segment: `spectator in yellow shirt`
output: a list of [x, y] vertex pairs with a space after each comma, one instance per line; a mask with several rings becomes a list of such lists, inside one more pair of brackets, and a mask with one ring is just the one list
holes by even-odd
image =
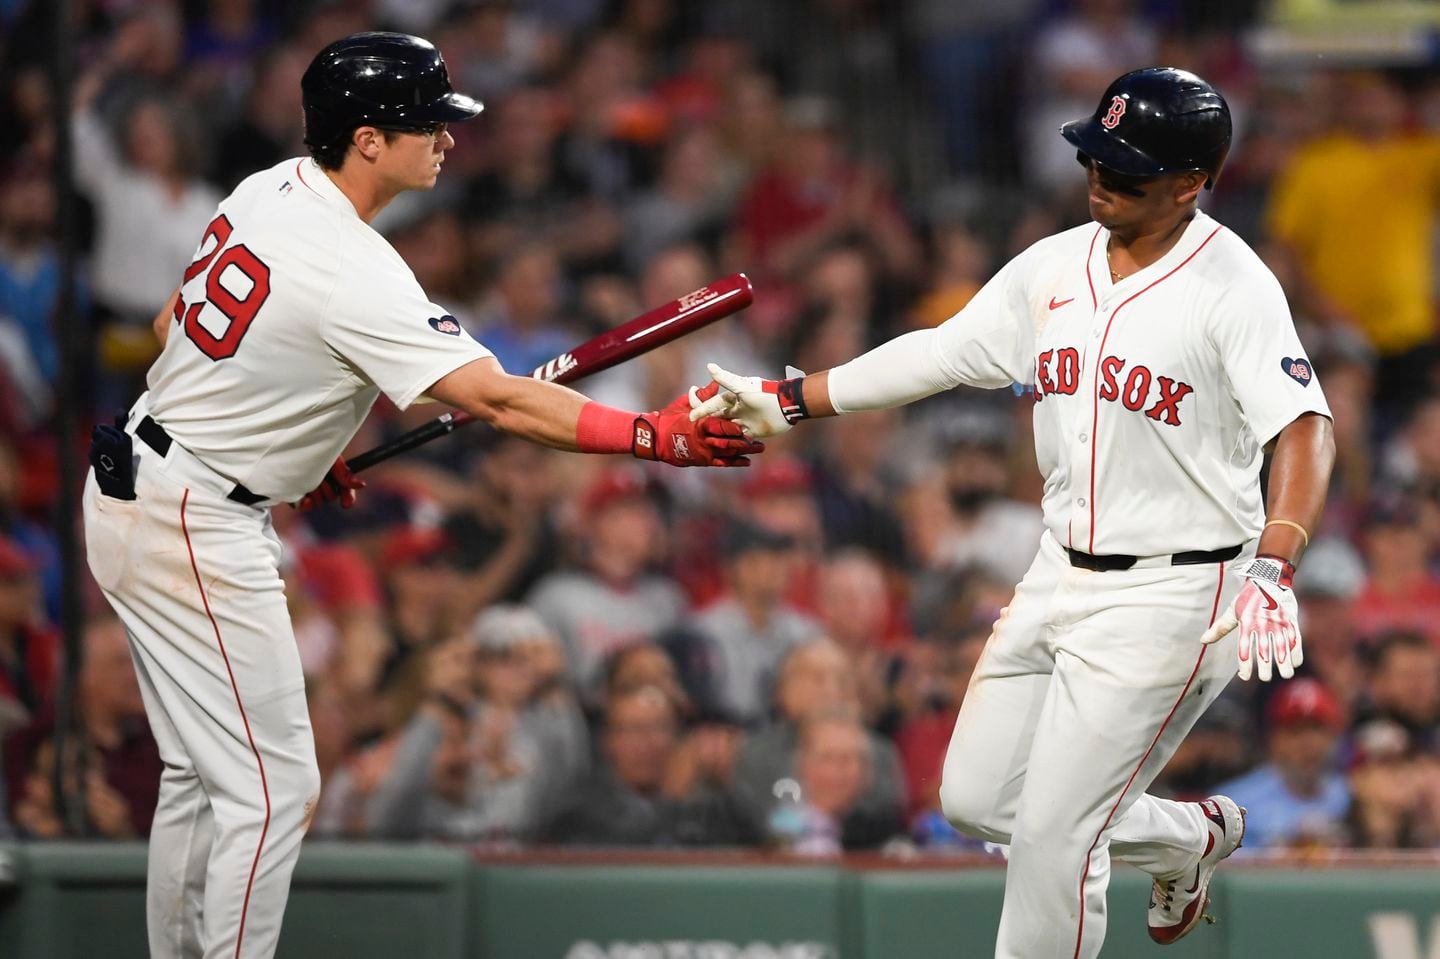
[[1440, 198], [1440, 135], [1406, 131], [1408, 105], [1405, 93], [1386, 77], [1373, 73], [1356, 73], [1340, 78], [1336, 129], [1298, 148], [1276, 177], [1267, 215], [1269, 232], [1290, 254], [1297, 278], [1296, 309], [1323, 324], [1347, 323], [1362, 331], [1380, 355], [1379, 406], [1401, 410], [1428, 387], [1434, 362], [1435, 312], [1432, 259], [1432, 231]]

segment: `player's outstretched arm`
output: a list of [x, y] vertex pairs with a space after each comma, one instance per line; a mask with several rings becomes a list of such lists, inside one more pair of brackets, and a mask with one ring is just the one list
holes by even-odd
[[993, 383], [958, 375], [944, 353], [953, 347], [941, 341], [942, 329], [928, 329], [903, 334], [834, 369], [809, 376], [801, 374], [781, 381], [738, 375], [712, 364], [708, 367], [719, 394], [696, 407], [691, 417], [721, 415], [742, 425], [749, 436], [762, 439], [785, 431], [802, 419], [903, 406], [968, 381], [978, 386], [1009, 385], [1009, 375]]
[[[714, 415], [691, 421], [692, 398], [683, 395], [663, 409], [639, 414], [602, 405], [564, 386], [506, 373], [492, 357], [467, 364], [442, 378], [426, 392], [429, 396], [459, 408], [498, 429], [556, 449], [593, 453], [628, 453], [640, 459], [658, 460], [677, 466], [748, 466], [748, 456], [763, 450], [763, 445], [745, 437], [738, 426]], [[696, 402], [707, 400], [714, 389], [697, 397]]]
[[1238, 677], [1246, 681], [1254, 672], [1263, 681], [1270, 680], [1274, 671], [1289, 679], [1303, 662], [1303, 650], [1298, 624], [1297, 604], [1291, 586], [1297, 563], [1322, 512], [1335, 455], [1332, 422], [1327, 416], [1308, 412], [1287, 425], [1278, 436], [1272, 460], [1267, 494], [1268, 517], [1257, 548], [1257, 555], [1244, 573], [1245, 582], [1235, 601], [1200, 638], [1203, 643], [1214, 643], [1234, 630], [1239, 630]]

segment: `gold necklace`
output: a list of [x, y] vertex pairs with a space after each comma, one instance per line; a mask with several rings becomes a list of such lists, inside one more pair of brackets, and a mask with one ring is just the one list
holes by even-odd
[[1107, 240], [1106, 252], [1107, 262], [1112, 282], [1118, 282], [1124, 278], [1115, 270], [1111, 264], [1111, 251]]

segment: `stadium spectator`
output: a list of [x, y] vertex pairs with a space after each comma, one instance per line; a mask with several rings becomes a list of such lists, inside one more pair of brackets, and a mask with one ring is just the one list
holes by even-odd
[[[128, 639], [121, 623], [113, 617], [99, 617], [88, 622], [84, 636], [84, 662], [79, 680], [80, 721], [83, 733], [67, 753], [74, 762], [76, 746], [84, 749], [82, 794], [86, 835], [115, 839], [147, 836], [155, 813], [163, 766], [159, 750], [147, 724], [139, 683], [132, 665]], [[67, 834], [54, 802], [53, 781], [55, 758], [53, 705], [47, 704], [33, 722], [12, 739], [15, 756], [7, 756], [8, 773], [18, 790], [10, 797], [15, 823], [28, 835], [39, 838], [57, 838]], [[79, 770], [71, 769], [66, 774], [78, 788]]]
[[[14, 171], [0, 187], [0, 333], [7, 345], [0, 350], [11, 381], [21, 388], [14, 413], [26, 427], [33, 427], [49, 411], [59, 362], [53, 315], [60, 292], [60, 274], [53, 234], [55, 202], [52, 185], [41, 170], [22, 168]], [[86, 309], [82, 298], [80, 310]]]
[[916, 236], [901, 215], [895, 197], [874, 170], [858, 165], [849, 157], [840, 136], [838, 111], [833, 103], [817, 96], [796, 99], [787, 104], [785, 144], [774, 163], [756, 176], [739, 202], [736, 238], [739, 260], [783, 277], [793, 277], [810, 257], [838, 240], [863, 235], [873, 248], [886, 275], [915, 278], [921, 257]]
[[379, 730], [389, 731], [404, 722], [419, 701], [425, 673], [425, 653], [434, 645], [452, 636], [457, 628], [456, 601], [460, 577], [453, 560], [452, 544], [442, 531], [432, 528], [402, 527], [387, 534], [379, 557], [386, 593], [388, 651], [380, 667], [373, 692], [380, 707]]
[[0, 434], [0, 545], [7, 540], [20, 549], [40, 579], [46, 619], [58, 623], [60, 615], [61, 573], [58, 541], [54, 527], [45, 521], [55, 491], [48, 485], [53, 481], [43, 455], [37, 455], [48, 446], [33, 436], [16, 445]]
[[585, 179], [562, 162], [558, 141], [561, 130], [562, 105], [555, 90], [535, 85], [517, 89], [497, 104], [492, 128], [494, 165], [471, 181], [461, 210], [470, 224], [473, 252], [487, 262], [494, 262], [529, 239], [550, 244], [564, 262], [573, 263], [605, 258], [619, 238], [619, 223], [612, 206], [594, 195]]
[[856, 548], [837, 552], [821, 565], [817, 586], [817, 612], [821, 630], [849, 658], [851, 671], [856, 678], [861, 710], [860, 715], [867, 726], [889, 728], [895, 721], [892, 687], [900, 670], [900, 662], [891, 647], [893, 604], [884, 569], [870, 554]]
[[[1200, 718], [1160, 775], [1147, 792], [1178, 801], [1199, 802], [1213, 795], [1218, 785], [1236, 779], [1255, 765], [1254, 754], [1260, 745], [1253, 741], [1253, 713], [1242, 690], [1232, 689], [1223, 694]], [[1312, 665], [1307, 651], [1307, 666]]]
[[677, 625], [686, 609], [684, 598], [672, 581], [649, 570], [665, 553], [665, 532], [652, 485], [640, 467], [619, 466], [605, 470], [590, 483], [580, 500], [583, 557], [581, 568], [553, 572], [538, 582], [526, 601], [559, 636], [566, 651], [570, 677], [586, 701], [593, 699], [604, 658], [625, 647], [654, 641]]
[[[903, 720], [894, 738], [903, 767], [909, 803], [906, 813], [912, 837], [922, 846], [977, 849], [984, 845], [958, 832], [945, 818], [938, 798], [944, 757], [970, 679], [983, 651], [989, 630], [973, 631], [949, 643], [926, 642], [915, 645], [898, 689], [902, 699], [908, 699]], [[934, 656], [915, 656], [922, 650]]]
[[[549, 842], [592, 845], [728, 845], [752, 843], [759, 836], [757, 827], [727, 788], [697, 771], [688, 776], [671, 773], [674, 763], [683, 760], [676, 708], [663, 690], [648, 685], [619, 692], [607, 702], [600, 738], [601, 761], [588, 780], [574, 791], [541, 833]], [[680, 795], [667, 793], [667, 777], [671, 788], [689, 788]]]
[[[96, 109], [96, 99], [112, 75], [137, 69], [148, 47], [127, 42], [136, 35], [126, 32], [77, 80], [72, 124], [75, 143], [75, 178], [96, 208], [97, 229], [93, 284], [95, 299], [113, 321], [150, 335], [150, 322], [177, 286], [222, 195], [198, 177], [196, 160], [182, 108], [176, 100], [153, 94], [137, 100], [124, 114], [118, 145]], [[147, 362], [154, 348], [143, 354], [135, 343], [133, 356], [116, 351], [118, 358]]]
[[1377, 639], [1369, 649], [1370, 667], [1361, 714], [1364, 719], [1382, 718], [1398, 724], [1404, 729], [1415, 748], [1433, 752], [1440, 748], [1440, 651], [1425, 636], [1412, 632], [1399, 631], [1386, 634]]
[[[801, 729], [812, 719], [842, 715], [858, 720], [859, 704], [855, 678], [843, 653], [829, 640], [815, 640], [793, 651], [783, 662], [774, 696], [778, 714], [772, 723], [745, 738], [735, 769], [735, 788], [742, 801], [756, 818], [767, 818], [777, 803], [787, 803], [788, 780], [795, 780]], [[877, 846], [893, 835], [902, 821], [905, 803], [903, 771], [894, 744], [873, 731], [867, 731], [872, 773], [861, 796], [843, 818], [840, 839], [845, 848]]]
[[718, 162], [719, 152], [714, 131], [709, 126], [693, 126], [678, 131], [667, 145], [658, 181], [652, 189], [640, 192], [625, 206], [623, 214], [623, 247], [625, 260], [630, 269], [637, 273], [658, 254], [667, 248], [694, 241], [714, 243], [724, 222], [722, 214], [734, 200], [726, 192]]
[[1072, 0], [1063, 14], [1040, 28], [1027, 61], [1036, 68], [1028, 73], [1031, 105], [1025, 112], [1025, 143], [1031, 183], [1051, 191], [1067, 189], [1073, 192], [1084, 182], [1074, 176], [1074, 149], [1054, 133], [1064, 122], [1090, 113], [1112, 79], [1128, 71], [1153, 64], [1159, 41], [1155, 25], [1147, 21], [1135, 0]]
[[32, 717], [52, 702], [58, 667], [59, 643], [55, 629], [43, 618], [38, 577], [33, 563], [13, 541], [0, 538], [0, 702], [8, 701]]
[[825, 431], [814, 467], [815, 498], [819, 508], [827, 548], [860, 547], [895, 568], [903, 563], [905, 549], [904, 534], [894, 503], [899, 482], [895, 465], [902, 421], [893, 411], [878, 411], [874, 418], [836, 419], [838, 429]]
[[1373, 638], [1389, 630], [1410, 629], [1424, 633], [1440, 650], [1440, 580], [1430, 569], [1426, 534], [1420, 523], [1421, 515], [1419, 503], [1408, 497], [1384, 498], [1373, 504], [1365, 527], [1364, 548], [1369, 574], [1366, 583], [1352, 603], [1353, 622], [1361, 637]]
[[521, 606], [494, 606], [478, 616], [468, 635], [445, 642], [430, 652], [425, 700], [402, 730], [387, 771], [368, 798], [366, 816], [367, 834], [380, 839], [431, 838], [472, 841], [529, 839], [583, 772], [588, 758], [588, 741], [577, 703], [561, 683], [565, 662], [557, 640], [535, 613]]
[[464, 579], [457, 601], [461, 620], [472, 619], [480, 610], [496, 602], [517, 602], [552, 568], [560, 554], [559, 536], [551, 514], [558, 497], [559, 465], [555, 456], [533, 444], [496, 432], [485, 441], [469, 477], [454, 485], [458, 496], [448, 503], [444, 529], [455, 546], [455, 559]]
[[699, 612], [693, 619], [694, 641], [703, 644], [713, 668], [708, 678], [711, 689], [703, 698], [736, 723], [753, 726], [765, 720], [780, 663], [793, 650], [820, 634], [820, 626], [812, 619], [787, 606], [784, 598], [792, 586], [796, 566], [795, 543], [791, 537], [738, 519], [728, 524], [723, 536], [727, 590], [725, 597]]
[[1349, 819], [1351, 845], [1361, 849], [1434, 848], [1440, 845], [1440, 761], [1434, 754], [1420, 751], [1403, 726], [1385, 719], [1375, 719], [1362, 724], [1354, 732], [1354, 751], [1348, 779], [1354, 798]]
[[559, 318], [562, 277], [553, 249], [545, 243], [533, 241], [511, 249], [500, 262], [495, 288], [476, 318], [475, 336], [489, 347], [508, 373], [528, 373], [564, 352], [581, 338]]
[[628, 690], [645, 686], [652, 686], [666, 693], [682, 722], [696, 718], [696, 708], [688, 692], [682, 684], [674, 662], [664, 647], [647, 643], [626, 647], [616, 651], [605, 663], [604, 697], [606, 702]]
[[[800, 729], [795, 764], [795, 800], [772, 811], [768, 823], [772, 839], [788, 852], [807, 855], [837, 855], [843, 851], [843, 823], [856, 809], [873, 776], [871, 746], [866, 730], [854, 717], [843, 714], [808, 719]], [[892, 833], [900, 831], [898, 819], [892, 825]], [[877, 832], [876, 839], [887, 838]]]
[[1038, 506], [1018, 500], [1009, 495], [1010, 438], [1003, 420], [976, 410], [951, 417], [943, 431], [945, 486], [954, 521], [945, 549], [951, 568], [979, 565], [1012, 584], [1018, 582], [1034, 558], [1042, 529]]
[[768, 452], [753, 464], [741, 480], [735, 518], [792, 538], [800, 561], [787, 598], [796, 608], [813, 610], [819, 559], [824, 553], [825, 537], [820, 509], [814, 493], [815, 481], [810, 467], [800, 458]]
[[[1393, 414], [1405, 410], [1426, 388], [1433, 388], [1435, 317], [1431, 236], [1440, 199], [1432, 185], [1440, 169], [1440, 136], [1407, 129], [1407, 95], [1387, 75], [1359, 70], [1342, 77], [1336, 128], [1298, 149], [1276, 180], [1268, 216], [1269, 231], [1286, 246], [1299, 267], [1299, 308], [1319, 322], [1361, 329], [1381, 357], [1377, 378], [1377, 406]], [[1359, 263], [1385, 264], [1383, 269], [1356, 268]]]
[[1350, 802], [1349, 787], [1338, 769], [1337, 748], [1346, 718], [1336, 697], [1316, 680], [1298, 677], [1278, 687], [1266, 705], [1265, 717], [1267, 761], [1252, 772], [1218, 786], [1215, 791], [1229, 796], [1248, 810], [1245, 847], [1252, 850], [1283, 846], [1336, 845], [1343, 841], [1343, 825]]
[[1295, 585], [1302, 620], [1305, 624], [1305, 673], [1319, 679], [1339, 700], [1346, 712], [1353, 715], [1364, 692], [1366, 670], [1354, 621], [1353, 601], [1365, 584], [1366, 573], [1358, 552], [1343, 539], [1322, 536], [1306, 549], [1306, 575], [1303, 582]]

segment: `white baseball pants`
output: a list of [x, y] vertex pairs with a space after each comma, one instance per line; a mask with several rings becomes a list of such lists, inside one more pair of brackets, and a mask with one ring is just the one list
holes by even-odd
[[258, 959], [274, 955], [299, 844], [318, 796], [319, 780], [299, 658], [278, 570], [281, 549], [267, 512], [224, 499], [230, 485], [175, 443], [163, 459], [137, 438], [138, 470], [135, 501], [124, 501], [101, 495], [92, 473], [83, 500], [88, 562], [96, 580], [125, 624], [150, 724], [165, 765], [149, 848], [147, 884], [147, 921], [150, 955], [156, 959]]
[[[1204, 850], [1207, 833], [1198, 807], [1144, 794], [1198, 718], [1223, 689], [1237, 668], [1235, 633], [1207, 648], [1198, 637], [1235, 596], [1254, 544], [1231, 562], [1189, 566], [1148, 566], [1122, 571], [1091, 571], [1072, 567], [1063, 548], [1046, 532], [1036, 558], [989, 638], [964, 700], [946, 757], [940, 796], [945, 815], [963, 832], [1010, 847], [1005, 895], [995, 955], [999, 959], [1085, 959], [1099, 955], [1106, 928], [1106, 896], [1112, 854], [1156, 876], [1174, 873]], [[1135, 922], [1146, 921], [1145, 902], [1128, 904]]]

